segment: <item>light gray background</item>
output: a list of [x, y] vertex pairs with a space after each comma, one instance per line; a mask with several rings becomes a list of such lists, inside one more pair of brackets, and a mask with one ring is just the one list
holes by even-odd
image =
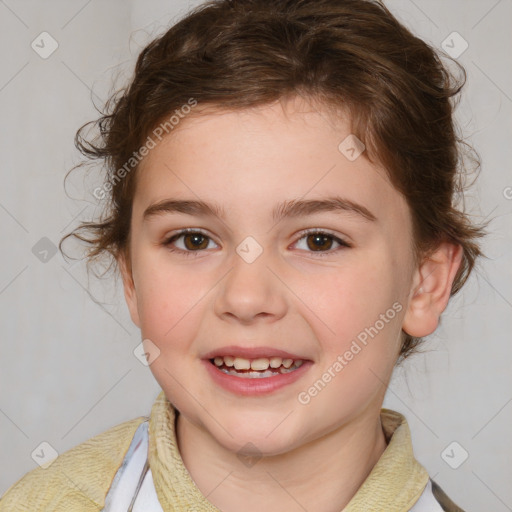
[[[148, 413], [159, 388], [148, 369], [131, 353], [140, 341], [139, 332], [129, 318], [120, 282], [89, 280], [83, 262], [66, 262], [58, 252], [44, 264], [31, 250], [45, 236], [56, 245], [63, 234], [97, 212], [92, 194], [94, 174], [84, 180], [84, 171], [73, 172], [64, 192], [64, 174], [80, 159], [72, 141], [78, 126], [97, 117], [90, 96], [101, 107], [117, 75], [117, 87], [129, 76], [140, 48], [198, 2], [151, 0], [28, 1], [0, 0], [1, 66], [0, 70], [1, 150], [0, 224], [1, 228], [0, 309], [2, 348], [0, 362], [0, 494], [36, 465], [30, 454], [44, 440], [60, 453], [117, 424]], [[439, 328], [421, 353], [397, 369], [384, 405], [404, 413], [410, 424], [416, 456], [449, 495], [467, 511], [492, 510], [496, 512], [512, 510], [512, 405], [511, 344], [512, 272], [512, 202], [503, 191], [512, 186], [511, 159], [512, 90], [511, 47], [512, 0], [392, 0], [386, 4], [409, 28], [437, 47], [455, 30], [470, 44], [459, 59], [470, 75], [457, 116], [466, 134], [482, 155], [483, 165], [479, 183], [470, 196], [468, 205], [478, 219], [494, 217], [485, 249], [490, 259], [482, 261], [463, 292], [452, 300]], [[29, 45], [43, 31], [49, 32], [60, 45], [48, 59], [42, 59]], [[447, 452], [456, 462], [466, 450], [470, 457], [457, 469], [452, 469], [440, 455], [454, 440], [461, 446]]]

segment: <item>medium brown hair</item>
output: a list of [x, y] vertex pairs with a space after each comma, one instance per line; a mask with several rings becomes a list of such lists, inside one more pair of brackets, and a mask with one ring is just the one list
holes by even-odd
[[[133, 77], [127, 86], [111, 96], [100, 118], [81, 127], [75, 137], [76, 147], [88, 158], [105, 160], [105, 182], [108, 195], [101, 218], [96, 221], [84, 222], [61, 240], [59, 248], [67, 237], [73, 236], [88, 244], [88, 263], [107, 252], [117, 268], [119, 256], [124, 255], [129, 265], [130, 222], [138, 165], [119, 179], [119, 171], [143, 145], [156, 126], [194, 99], [200, 105], [211, 105], [223, 109], [244, 109], [269, 104], [295, 94], [320, 101], [323, 105], [349, 112], [352, 131], [366, 146], [365, 157], [384, 166], [395, 188], [404, 195], [411, 211], [413, 227], [413, 252], [417, 263], [444, 240], [463, 246], [463, 260], [452, 285], [451, 296], [459, 291], [469, 276], [481, 251], [476, 239], [484, 235], [484, 227], [473, 224], [466, 213], [455, 206], [463, 196], [466, 170], [463, 158], [467, 151], [478, 169], [480, 163], [477, 152], [459, 137], [453, 116], [457, 97], [466, 80], [466, 72], [462, 66], [414, 35], [397, 20], [381, 2], [374, 0], [212, 0], [201, 5], [145, 47], [138, 57]], [[412, 352], [421, 340], [403, 332], [402, 359]], [[99, 129], [99, 134], [92, 142], [83, 137], [83, 130], [91, 124]], [[457, 66], [462, 76], [458, 79], [441, 63], [444, 56]]]

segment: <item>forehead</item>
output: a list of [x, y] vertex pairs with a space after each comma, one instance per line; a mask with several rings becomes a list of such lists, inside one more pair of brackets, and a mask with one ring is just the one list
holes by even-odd
[[198, 105], [190, 116], [186, 117], [148, 154], [139, 167], [134, 208], [134, 215], [140, 215], [148, 205], [173, 196], [181, 198], [209, 200], [245, 212], [249, 204], [259, 211], [275, 211], [275, 203], [304, 196], [313, 199], [333, 194], [346, 196], [351, 200], [371, 206], [370, 210], [390, 214], [389, 210], [404, 215], [405, 201], [390, 183], [385, 170], [369, 162], [364, 152], [357, 159], [349, 159], [344, 151], [352, 139], [350, 118], [342, 112], [336, 112], [320, 104], [296, 98], [244, 110], [228, 110]]

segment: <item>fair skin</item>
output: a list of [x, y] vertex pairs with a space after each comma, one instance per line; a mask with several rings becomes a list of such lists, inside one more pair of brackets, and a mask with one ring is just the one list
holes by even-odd
[[[339, 511], [349, 502], [386, 448], [379, 412], [400, 349], [401, 329], [416, 337], [433, 333], [447, 304], [452, 283], [461, 260], [461, 247], [443, 243], [420, 267], [413, 264], [411, 215], [404, 199], [390, 183], [383, 170], [363, 157], [350, 162], [337, 147], [351, 133], [347, 118], [335, 118], [299, 98], [285, 104], [278, 103], [245, 111], [206, 113], [187, 118], [146, 157], [139, 171], [131, 222], [131, 268], [120, 259], [126, 300], [133, 321], [161, 352], [150, 368], [169, 400], [178, 409], [177, 438], [184, 464], [201, 492], [222, 511]], [[281, 389], [258, 396], [240, 396], [215, 384], [201, 360], [207, 352], [227, 345], [250, 347], [270, 346], [298, 354], [313, 362], [299, 379]], [[397, 301], [402, 307], [368, 344], [306, 405], [296, 397], [315, 383], [366, 327], [372, 326]], [[377, 218], [372, 221], [353, 211], [317, 211], [313, 214], [272, 221], [272, 210], [282, 201], [322, 199], [339, 196], [363, 206]], [[143, 212], [151, 205], [170, 198], [218, 203], [224, 210], [225, 218], [168, 212], [143, 219]], [[251, 264], [238, 255], [237, 246], [250, 235], [264, 251]], [[262, 456], [255, 465], [244, 465], [236, 453], [250, 441]], [[204, 234], [182, 236], [171, 242], [177, 253], [163, 244], [182, 228], [197, 228]], [[331, 238], [321, 239], [315, 252], [315, 235], [304, 235], [304, 229], [331, 233]], [[351, 244], [343, 247], [332, 236]]]

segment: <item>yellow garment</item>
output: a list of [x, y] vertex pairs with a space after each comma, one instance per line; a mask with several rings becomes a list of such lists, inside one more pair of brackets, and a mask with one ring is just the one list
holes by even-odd
[[0, 501], [0, 512], [54, 512], [98, 512], [103, 508], [105, 496], [129, 446], [132, 438], [139, 424], [148, 418], [140, 417], [139, 418], [123, 423], [102, 433], [62, 454], [46, 469], [39, 467], [29, 472], [20, 480], [8, 489]]
[[[117, 470], [121, 464], [137, 427], [148, 418], [140, 417], [119, 425], [62, 454], [46, 469], [38, 468], [28, 473], [8, 490], [0, 501], [0, 512], [56, 511], [69, 512], [100, 512], [104, 505], [105, 498]], [[414, 458], [408, 425], [404, 417], [399, 413], [382, 408], [381, 419], [388, 446], [366, 480], [342, 512], [406, 512], [414, 505], [428, 482], [428, 473]], [[167, 512], [182, 512], [190, 510], [197, 512], [222, 512], [205, 498], [193, 481], [182, 461], [177, 445], [175, 430], [175, 418], [176, 412], [162, 391], [154, 403], [149, 420], [149, 461], [157, 495], [163, 510]]]

